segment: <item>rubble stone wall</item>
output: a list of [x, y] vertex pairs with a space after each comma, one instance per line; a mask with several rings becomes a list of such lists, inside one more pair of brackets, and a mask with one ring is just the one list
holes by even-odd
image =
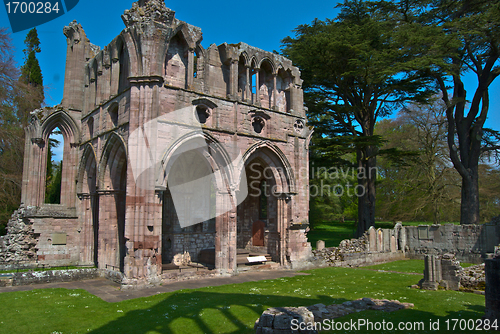
[[478, 263], [482, 263], [482, 257], [487, 253], [493, 253], [495, 245], [500, 244], [500, 226], [495, 224], [473, 225], [459, 225], [447, 224], [445, 225], [438, 225], [406, 226], [406, 252], [410, 258], [414, 258], [423, 259], [425, 254], [436, 254], [441, 255], [447, 253], [454, 253], [457, 259], [463, 262]]
[[7, 235], [0, 237], [0, 263], [28, 263], [33, 262], [36, 258], [36, 248], [37, 240], [33, 231], [32, 221], [23, 217], [26, 210], [22, 207], [15, 211], [8, 223], [7, 228]]

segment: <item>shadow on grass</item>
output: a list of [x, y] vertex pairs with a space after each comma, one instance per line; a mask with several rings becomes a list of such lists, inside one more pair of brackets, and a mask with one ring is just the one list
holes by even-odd
[[[254, 333], [253, 324], [259, 318], [263, 311], [269, 307], [294, 306], [306, 306], [318, 303], [332, 304], [345, 302], [347, 299], [337, 299], [326, 296], [322, 296], [313, 299], [274, 295], [226, 293], [199, 291], [189, 291], [183, 290], [165, 297], [161, 294], [156, 296], [152, 303], [157, 303], [150, 307], [126, 312], [120, 318], [88, 333], [131, 333], [135, 334], [156, 333]], [[143, 298], [129, 301], [136, 304]]]
[[[315, 299], [272, 295], [221, 293], [201, 291], [195, 291], [189, 292], [184, 291], [167, 296], [157, 295], [152, 303], [156, 303], [152, 307], [126, 312], [119, 318], [89, 333], [124, 333], [143, 334], [157, 333], [161, 334], [172, 333], [254, 333], [253, 324], [267, 307], [300, 306], [307, 306], [318, 303], [328, 304], [340, 304], [347, 299], [337, 299], [327, 296], [319, 296]], [[484, 307], [477, 305], [464, 305], [464, 309], [456, 312], [450, 312], [445, 316], [437, 316], [430, 312], [411, 309], [389, 312], [368, 310], [335, 319], [335, 322], [358, 324], [358, 321], [372, 323], [372, 327], [357, 327], [342, 331], [346, 333], [391, 333], [391, 330], [376, 327], [378, 323], [387, 323], [391, 322], [396, 330], [400, 323], [410, 327], [404, 327], [405, 333], [451, 333], [455, 324], [454, 332], [467, 333], [476, 332], [468, 328], [460, 328], [460, 322], [454, 322], [454, 319], [474, 320], [474, 325], [484, 314]], [[481, 331], [485, 334], [490, 331]]]

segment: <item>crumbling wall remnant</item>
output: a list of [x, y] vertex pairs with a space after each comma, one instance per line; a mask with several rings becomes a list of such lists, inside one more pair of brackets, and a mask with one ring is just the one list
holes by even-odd
[[31, 220], [25, 217], [25, 209], [21, 207], [13, 213], [7, 225], [7, 235], [0, 237], [0, 263], [24, 263], [36, 261], [36, 248], [37, 240], [33, 228], [33, 224]]

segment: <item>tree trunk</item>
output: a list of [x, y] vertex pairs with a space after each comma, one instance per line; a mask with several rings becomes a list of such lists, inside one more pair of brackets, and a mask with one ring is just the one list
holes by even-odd
[[358, 151], [357, 157], [358, 167], [358, 185], [356, 188], [356, 194], [358, 197], [358, 223], [356, 237], [361, 237], [370, 227], [375, 225], [375, 183], [377, 175], [376, 166], [376, 156], [375, 152], [377, 148], [373, 146], [369, 146]]
[[480, 221], [479, 216], [479, 201], [478, 178], [478, 170], [477, 165], [473, 168], [470, 168], [467, 176], [462, 175], [461, 203], [461, 209], [460, 224], [479, 224]]

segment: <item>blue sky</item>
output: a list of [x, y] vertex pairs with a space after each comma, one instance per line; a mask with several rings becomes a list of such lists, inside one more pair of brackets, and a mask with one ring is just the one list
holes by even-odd
[[[243, 42], [268, 51], [279, 50], [281, 39], [292, 34], [292, 30], [300, 24], [309, 23], [316, 18], [322, 19], [335, 17], [339, 10], [334, 8], [339, 1], [331, 1], [311, 0], [307, 1], [291, 0], [266, 1], [258, 0], [249, 2], [229, 1], [168, 0], [165, 5], [176, 12], [176, 18], [201, 28], [203, 33], [203, 45], [206, 49], [210, 44], [233, 43]], [[46, 88], [46, 104], [52, 106], [61, 103], [63, 91], [66, 51], [66, 40], [62, 29], [74, 19], [81, 24], [91, 42], [101, 47], [105, 46], [125, 28], [120, 15], [132, 6], [133, 0], [118, 1], [114, 0], [81, 0], [74, 9], [58, 18], [37, 27], [42, 51], [38, 56], [42, 71]], [[489, 117], [486, 126], [500, 131], [500, 78], [490, 87], [490, 106]], [[16, 52], [16, 61], [20, 66], [23, 62], [24, 40], [28, 29], [11, 35]], [[0, 26], [10, 27], [5, 8], [1, 5], [0, 14]], [[472, 80], [466, 80], [469, 94], [473, 93], [476, 83], [472, 76]]]

